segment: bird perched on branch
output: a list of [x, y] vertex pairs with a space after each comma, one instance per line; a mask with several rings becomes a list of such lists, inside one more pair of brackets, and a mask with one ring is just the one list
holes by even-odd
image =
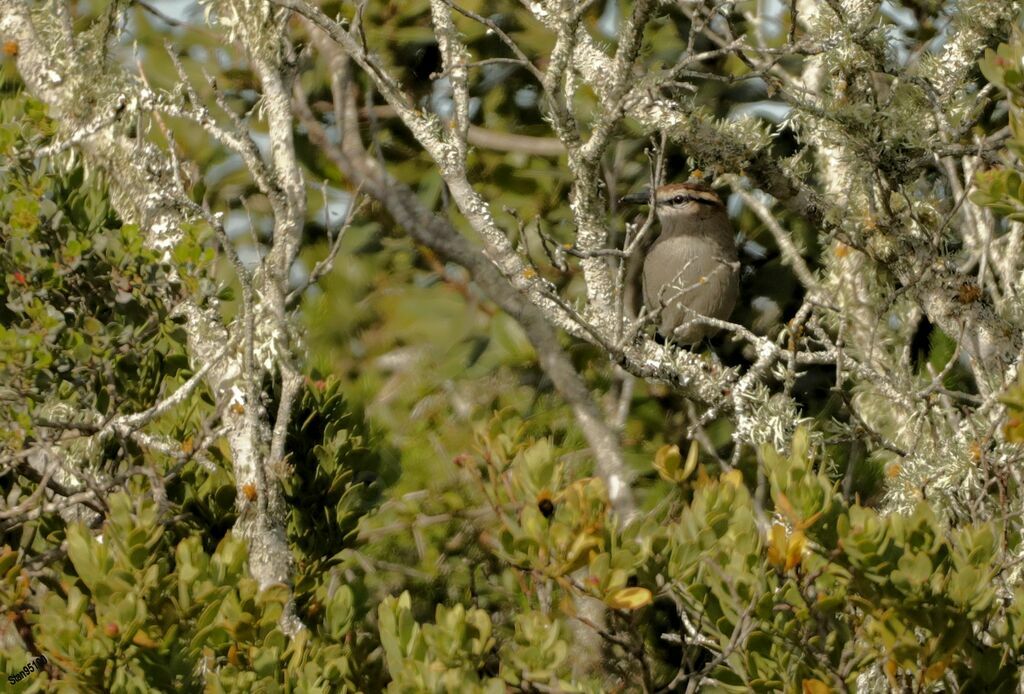
[[657, 318], [660, 335], [673, 343], [692, 345], [720, 329], [694, 319], [702, 316], [723, 320], [730, 316], [739, 292], [740, 269], [734, 232], [723, 202], [713, 190], [704, 185], [692, 183], [674, 183], [658, 187], [653, 194], [647, 190], [622, 197], [622, 203], [653, 204], [661, 232], [643, 257], [642, 278], [644, 303], [649, 313]]

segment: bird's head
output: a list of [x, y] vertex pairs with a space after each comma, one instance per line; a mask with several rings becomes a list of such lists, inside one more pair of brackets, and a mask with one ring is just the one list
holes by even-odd
[[646, 204], [654, 204], [656, 214], [663, 227], [667, 225], [672, 226], [676, 220], [690, 220], [694, 218], [702, 218], [725, 212], [725, 207], [720, 197], [710, 188], [704, 185], [695, 183], [672, 183], [657, 187], [652, 197], [650, 188], [622, 197], [619, 203]]

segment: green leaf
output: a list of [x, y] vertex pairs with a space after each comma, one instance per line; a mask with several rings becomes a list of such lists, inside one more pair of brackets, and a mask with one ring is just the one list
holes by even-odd
[[68, 527], [67, 532], [68, 555], [78, 575], [90, 591], [94, 591], [100, 582], [104, 580], [111, 566], [108, 560], [108, 550], [93, 537], [85, 527], [79, 524], [75, 524]]
[[328, 602], [326, 607], [325, 628], [328, 634], [337, 641], [341, 641], [351, 628], [354, 615], [354, 597], [350, 587], [342, 585], [338, 588]]

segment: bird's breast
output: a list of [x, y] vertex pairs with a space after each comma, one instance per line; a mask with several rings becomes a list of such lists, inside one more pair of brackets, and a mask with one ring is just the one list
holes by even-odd
[[[737, 299], [739, 287], [739, 266], [735, 244], [731, 236], [726, 238], [681, 235], [658, 239], [645, 258], [643, 270], [644, 297], [648, 310], [658, 316], [662, 332], [666, 336], [698, 314], [724, 320], [729, 317]], [[690, 342], [715, 331], [704, 326], [695, 325], [674, 336], [680, 342]]]

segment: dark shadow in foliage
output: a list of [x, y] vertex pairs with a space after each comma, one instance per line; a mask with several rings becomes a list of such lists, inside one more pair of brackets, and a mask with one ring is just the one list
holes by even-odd
[[[182, 516], [195, 524], [200, 531], [204, 551], [211, 554], [234, 525], [237, 515], [235, 508], [236, 491], [230, 471], [231, 463], [218, 446], [212, 446], [203, 452], [215, 464], [211, 471], [194, 461], [187, 463], [176, 478], [167, 485], [168, 499], [180, 506]], [[180, 440], [185, 440], [186, 435], [179, 430], [176, 434]]]
[[[957, 354], [956, 341], [930, 322], [926, 317], [921, 317], [911, 341], [910, 355], [915, 373], [929, 379], [945, 370], [950, 360]], [[974, 394], [978, 393], [977, 384], [972, 373], [959, 362], [952, 365], [943, 377], [941, 385], [945, 388]]]
[[397, 480], [399, 473], [397, 456], [385, 449], [375, 440], [362, 416], [345, 400], [334, 377], [324, 380], [308, 379], [291, 418], [286, 443], [287, 459], [293, 471], [283, 479], [286, 501], [291, 510], [287, 532], [298, 562], [298, 573], [318, 573], [332, 564], [337, 554], [350, 545], [360, 518], [372, 510], [381, 500], [383, 490]]

